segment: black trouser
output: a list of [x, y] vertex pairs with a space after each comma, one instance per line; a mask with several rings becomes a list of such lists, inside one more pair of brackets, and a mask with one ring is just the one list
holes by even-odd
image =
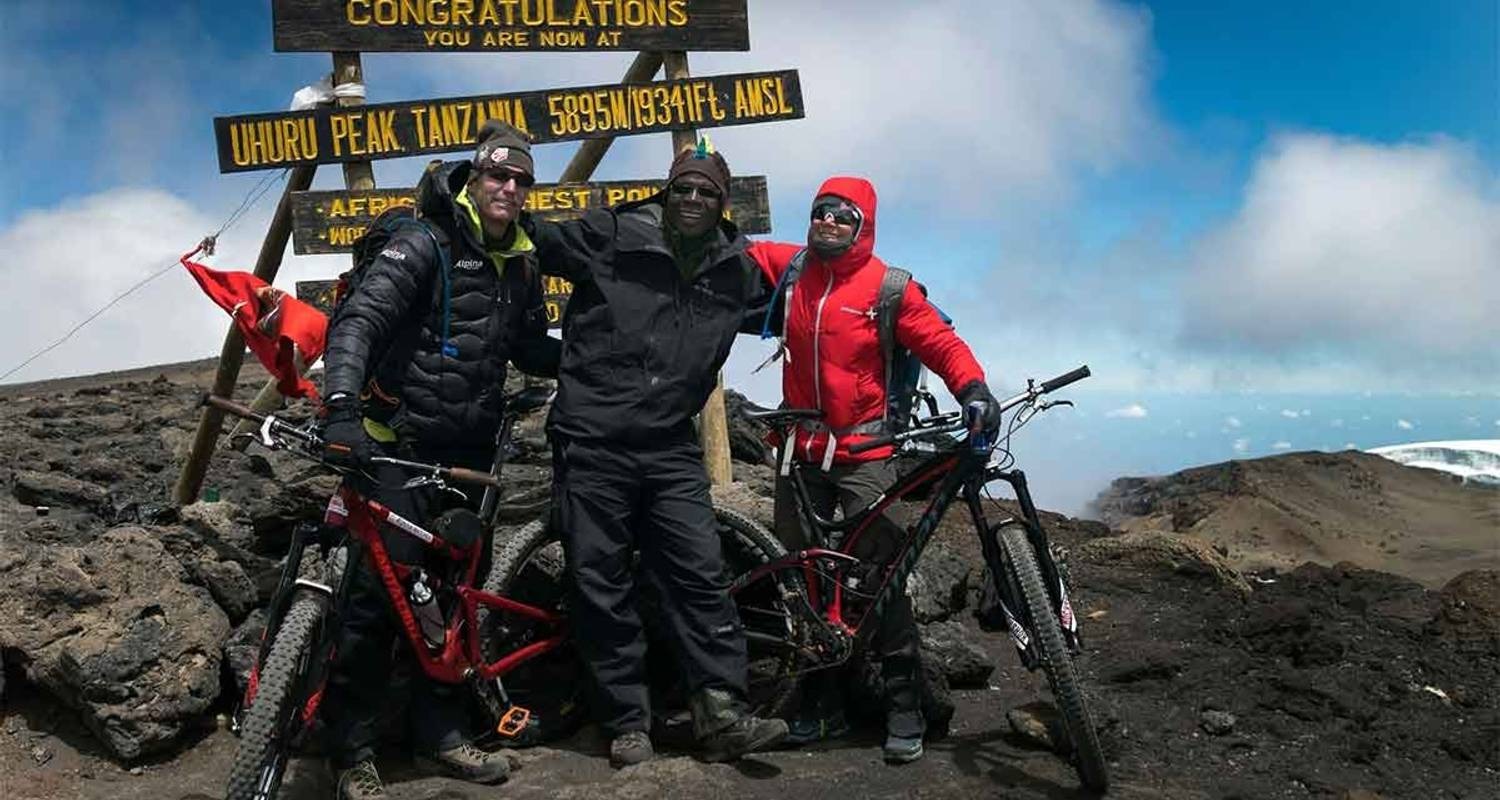
[[[339, 770], [373, 757], [383, 711], [389, 707], [393, 643], [403, 658], [412, 659], [411, 646], [396, 622], [393, 608], [382, 583], [364, 554], [356, 552], [349, 568], [353, 570], [342, 607], [334, 661], [322, 706], [331, 760]], [[430, 752], [455, 747], [466, 740], [466, 687], [434, 682], [411, 660], [410, 724], [414, 747]], [[395, 513], [424, 527], [452, 502], [430, 487], [408, 491], [401, 488], [411, 473], [390, 465], [377, 465], [370, 470], [379, 485], [361, 487], [361, 491]], [[393, 562], [440, 567], [423, 543], [409, 535], [382, 524], [381, 537]], [[427, 453], [391, 452], [385, 453], [413, 460], [465, 466], [488, 471], [490, 465]]]
[[[919, 640], [910, 597], [906, 594], [904, 581], [885, 610], [872, 644], [879, 659], [884, 686], [888, 724], [892, 733], [904, 736], [921, 735], [923, 726], [919, 715], [921, 667]], [[832, 518], [836, 504], [851, 516], [895, 483], [896, 473], [889, 461], [834, 465], [826, 473], [813, 465], [804, 465], [800, 470], [815, 512], [823, 518]], [[888, 565], [905, 533], [886, 511], [862, 532], [851, 554], [870, 564]], [[776, 481], [775, 522], [777, 536], [792, 552], [809, 546], [805, 524], [799, 516], [792, 480], [783, 476]], [[837, 703], [842, 694], [842, 679], [831, 671], [817, 673], [804, 684], [804, 700]], [[867, 577], [866, 585], [873, 591], [879, 571]]]
[[650, 729], [650, 711], [645, 662], [646, 640], [638, 610], [633, 553], [640, 552], [639, 572], [660, 591], [664, 627], [673, 641], [689, 694], [708, 688], [727, 690], [742, 698], [746, 687], [746, 653], [743, 631], [730, 599], [700, 446], [690, 439], [638, 447], [554, 437], [555, 508], [572, 580], [574, 640], [595, 681], [597, 719], [610, 735]]

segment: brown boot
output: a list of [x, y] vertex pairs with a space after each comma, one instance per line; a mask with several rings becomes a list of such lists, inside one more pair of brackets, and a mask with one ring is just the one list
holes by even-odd
[[337, 800], [382, 800], [387, 797], [383, 784], [372, 761], [366, 760], [357, 763], [354, 767], [338, 771], [337, 790]]
[[507, 779], [511, 769], [510, 756], [505, 751], [487, 752], [465, 742], [458, 746], [433, 753], [421, 754], [418, 759], [430, 768], [458, 779], [481, 784], [499, 784]]
[[704, 688], [694, 695], [689, 702], [695, 733], [702, 749], [699, 757], [708, 762], [733, 761], [746, 754], [769, 748], [780, 742], [789, 732], [785, 721], [778, 719], [764, 720], [747, 713], [742, 702], [728, 691]]

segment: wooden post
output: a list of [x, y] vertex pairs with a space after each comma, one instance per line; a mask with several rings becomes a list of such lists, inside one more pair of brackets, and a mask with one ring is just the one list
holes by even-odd
[[[271, 222], [253, 273], [268, 283], [274, 282], [292, 229], [291, 208], [291, 193], [309, 189], [317, 166], [308, 164], [292, 170]], [[224, 414], [216, 408], [207, 405], [202, 412], [193, 443], [174, 490], [174, 501], [180, 505], [186, 505], [196, 500], [215, 443], [220, 432]], [[245, 343], [239, 330], [232, 322], [222, 347], [212, 392], [218, 396], [231, 397], [243, 362]]]
[[[713, 486], [724, 486], [732, 482], [732, 461], [730, 451], [723, 387], [723, 377], [721, 372], [717, 379], [717, 384], [700, 413], [700, 437], [707, 473]], [[662, 54], [667, 80], [685, 79], [690, 77], [686, 52], [681, 51], [669, 51]], [[673, 155], [685, 148], [695, 146], [697, 138], [696, 131], [690, 129], [672, 131]]]
[[[363, 83], [360, 54], [356, 52], [334, 52], [333, 56], [333, 82], [335, 86], [346, 83]], [[343, 163], [346, 188], [352, 191], [367, 191], [375, 188], [372, 163], [368, 161]], [[282, 401], [274, 377], [262, 387], [250, 404], [251, 409], [258, 413], [267, 413], [279, 407]], [[238, 420], [226, 445], [230, 449], [243, 450], [249, 442], [242, 438], [237, 440], [235, 436], [247, 430], [252, 423], [247, 420]], [[363, 105], [364, 100], [358, 97], [340, 98], [334, 100], [339, 107]], [[303, 366], [304, 372], [312, 367], [310, 363]]]
[[[586, 140], [575, 154], [558, 179], [560, 183], [587, 182], [614, 141], [614, 137], [603, 138]], [[663, 63], [663, 54], [655, 51], [639, 52], [625, 74], [621, 83], [642, 83], [651, 81]]]

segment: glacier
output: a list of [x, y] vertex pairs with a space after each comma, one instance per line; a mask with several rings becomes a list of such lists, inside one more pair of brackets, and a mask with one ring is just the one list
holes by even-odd
[[1366, 451], [1409, 466], [1439, 470], [1460, 476], [1465, 482], [1500, 487], [1500, 439], [1485, 440], [1464, 440], [1423, 442], [1377, 447]]

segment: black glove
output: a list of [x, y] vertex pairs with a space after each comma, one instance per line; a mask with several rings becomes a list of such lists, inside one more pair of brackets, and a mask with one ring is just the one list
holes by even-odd
[[326, 413], [322, 430], [325, 461], [333, 465], [359, 469], [368, 466], [374, 453], [374, 444], [365, 431], [360, 405], [356, 398], [348, 396], [339, 396], [325, 404]]
[[982, 381], [975, 380], [964, 387], [958, 394], [956, 398], [967, 416], [970, 405], [977, 403], [982, 407], [979, 413], [979, 428], [993, 438], [993, 434], [997, 433], [1002, 420], [1001, 405]]

